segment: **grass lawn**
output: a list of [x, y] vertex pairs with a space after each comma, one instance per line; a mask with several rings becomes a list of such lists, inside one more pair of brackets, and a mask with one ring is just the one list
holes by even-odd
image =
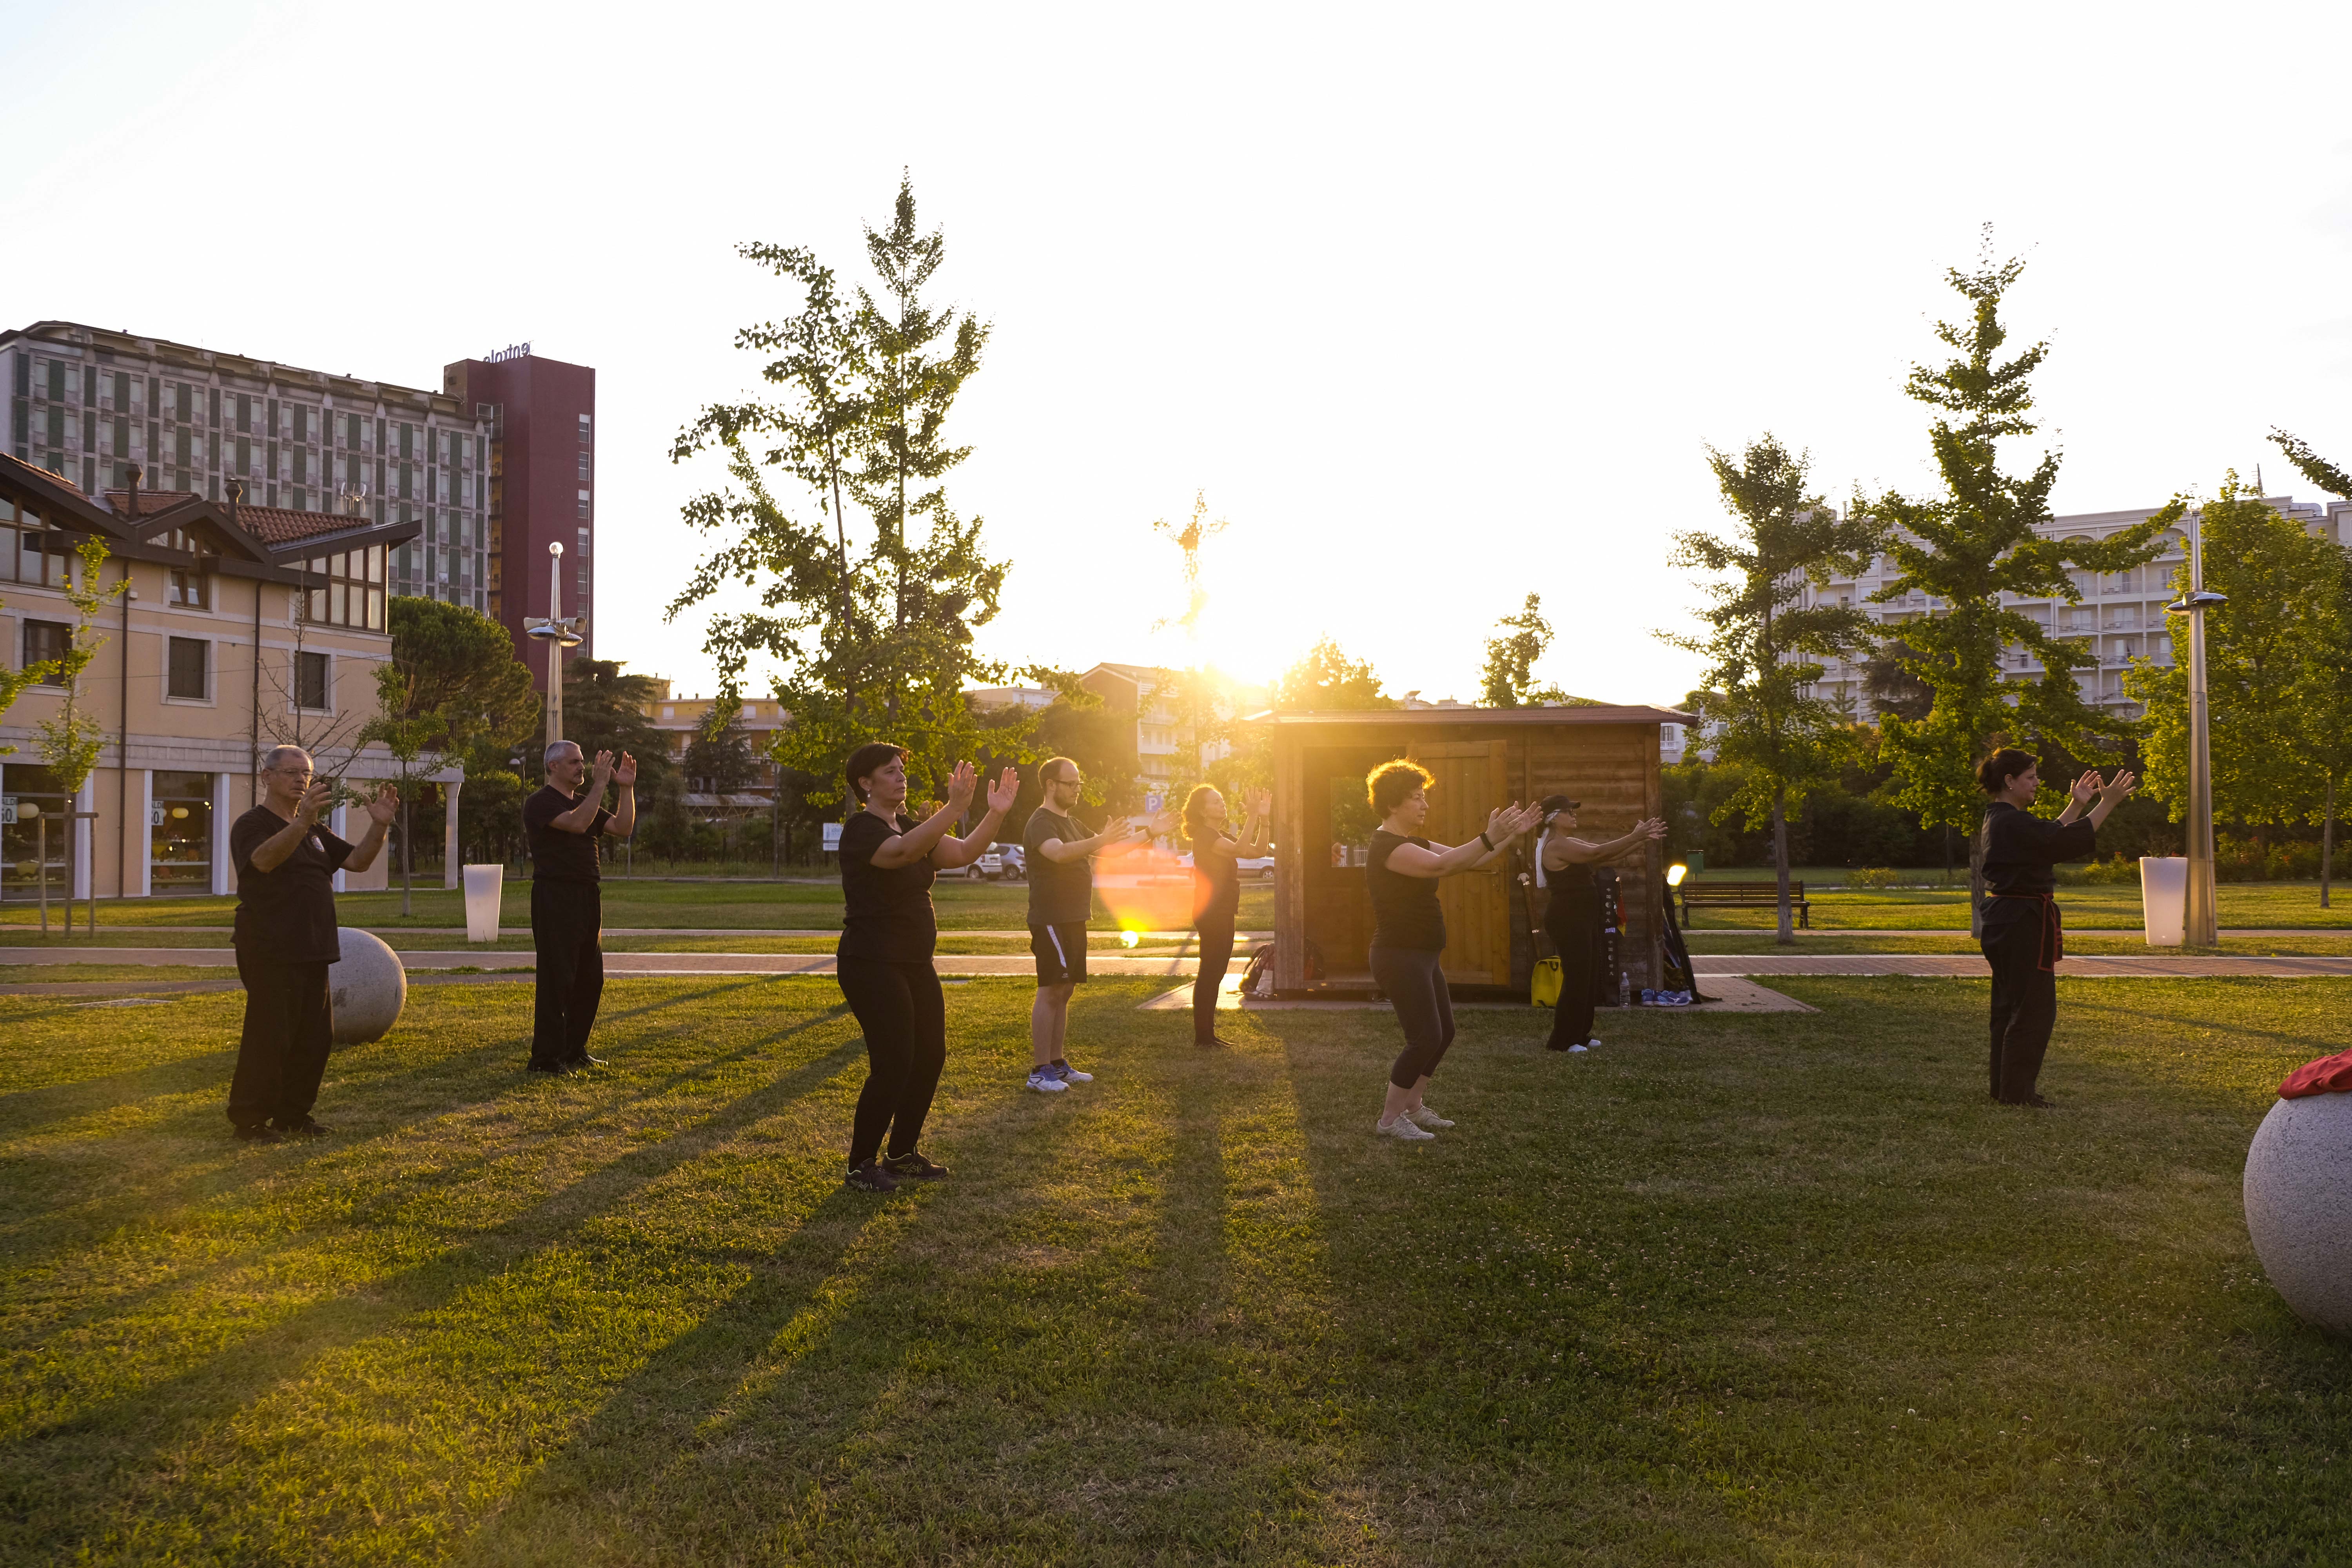
[[[1978, 942], [1962, 929], [1955, 931], [1910, 931], [1892, 935], [1840, 934], [1833, 931], [1799, 931], [1793, 946], [1780, 946], [1772, 932], [1700, 930], [1685, 933], [1689, 948], [1696, 955], [1738, 954], [1953, 953], [1981, 954]], [[2194, 951], [2227, 956], [2352, 956], [2352, 932], [2320, 931], [2273, 938], [2224, 938], [2217, 947]], [[2073, 956], [2180, 954], [2189, 949], [2151, 947], [2139, 931], [2089, 931], [2069, 927], [2065, 935], [2066, 952]]]
[[[837, 880], [770, 883], [656, 882], [614, 878], [603, 883], [603, 915], [607, 927], [667, 928], [838, 929], [842, 905]], [[937, 882], [932, 892], [941, 930], [1018, 930], [1025, 925], [1026, 885], [950, 879]], [[400, 891], [340, 894], [336, 904], [341, 923], [375, 928], [464, 926], [462, 894], [436, 886], [414, 890], [412, 916], [402, 918]], [[99, 931], [163, 925], [228, 925], [234, 917], [234, 897], [100, 900]], [[1239, 919], [1243, 930], [1272, 929], [1272, 885], [1256, 881], [1243, 888]], [[503, 888], [500, 921], [508, 927], [529, 931], [530, 882], [509, 878]], [[13, 902], [0, 908], [0, 931], [38, 931], [37, 909]], [[1093, 924], [1113, 931], [1121, 924], [1097, 891]], [[1179, 924], [1190, 915], [1188, 885], [1169, 884], [1170, 901], [1182, 904], [1172, 918]], [[61, 911], [51, 909], [52, 931], [58, 931]], [[1169, 929], [1156, 919], [1146, 929]]]
[[130, 1563], [2300, 1563], [2351, 1554], [2352, 1351], [2297, 1325], [2250, 1256], [2237, 1188], [2245, 1145], [2284, 1069], [2342, 1045], [2345, 982], [2065, 982], [2044, 1115], [1982, 1104], [1983, 984], [1954, 981], [1790, 981], [1819, 1015], [1603, 1016], [1601, 1050], [1579, 1059], [1544, 1054], [1538, 1014], [1471, 1011], [1433, 1100], [1462, 1126], [1424, 1146], [1370, 1136], [1393, 1029], [1385, 1014], [1296, 1012], [1234, 1018], [1232, 1054], [1194, 1053], [1182, 1015], [1135, 1011], [1160, 986], [1097, 982], [1081, 994], [1072, 1039], [1097, 1082], [1052, 1099], [1018, 1092], [1029, 987], [987, 980], [950, 987], [951, 1058], [928, 1145], [954, 1181], [883, 1200], [838, 1181], [863, 1051], [829, 980], [715, 978], [612, 984], [593, 1077], [539, 1082], [519, 1072], [530, 995], [525, 986], [420, 986], [392, 1037], [337, 1054], [320, 1110], [336, 1135], [307, 1147], [236, 1146], [220, 1114], [240, 1001], [217, 994], [97, 1016], [45, 999], [0, 998], [0, 1340], [1, 1561]]
[[[1871, 889], [1807, 892], [1813, 929], [1910, 930], [1953, 929], [1965, 931], [1969, 925], [1967, 889]], [[2329, 909], [2319, 908], [2317, 881], [2306, 882], [2221, 883], [2216, 888], [2219, 921], [2223, 928], [2307, 928], [2352, 931], [2352, 887], [2338, 890]], [[2140, 892], [2137, 883], [2063, 886], [2057, 892], [2069, 931], [2102, 927], [2139, 931], [2144, 923]], [[1772, 929], [1778, 913], [1769, 907], [1753, 910], [1704, 909], [1694, 910], [1694, 929]]]

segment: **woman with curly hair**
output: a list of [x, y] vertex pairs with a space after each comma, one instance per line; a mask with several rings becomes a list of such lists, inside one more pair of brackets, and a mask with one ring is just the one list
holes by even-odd
[[1426, 1106], [1425, 1089], [1455, 1034], [1441, 960], [1447, 935], [1435, 886], [1439, 879], [1490, 865], [1507, 854], [1510, 841], [1534, 825], [1541, 814], [1533, 806], [1496, 808], [1475, 840], [1457, 846], [1436, 845], [1420, 834], [1430, 809], [1426, 791], [1434, 776], [1409, 760], [1382, 763], [1367, 775], [1367, 802], [1381, 822], [1370, 841], [1365, 874], [1375, 921], [1369, 956], [1374, 984], [1392, 1002], [1406, 1044], [1393, 1064], [1377, 1132], [1405, 1141], [1426, 1141], [1453, 1123]]

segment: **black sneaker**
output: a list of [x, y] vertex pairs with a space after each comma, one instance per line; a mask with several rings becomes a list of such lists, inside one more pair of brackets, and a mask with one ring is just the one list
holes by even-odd
[[235, 1130], [236, 1138], [241, 1142], [265, 1143], [277, 1143], [284, 1141], [283, 1135], [275, 1128], [264, 1124], [248, 1127], [239, 1127]]
[[866, 1191], [883, 1193], [894, 1192], [899, 1184], [897, 1178], [875, 1161], [870, 1160], [863, 1163], [850, 1167], [846, 1179], [847, 1184]]
[[299, 1121], [291, 1122], [278, 1121], [271, 1124], [282, 1137], [317, 1138], [328, 1135], [331, 1131], [306, 1113]]
[[544, 1063], [534, 1060], [528, 1064], [527, 1072], [549, 1076], [562, 1076], [572, 1070], [572, 1065], [567, 1063]]
[[934, 1181], [947, 1178], [950, 1173], [949, 1168], [931, 1162], [918, 1152], [901, 1155], [890, 1156], [882, 1162], [883, 1168], [898, 1180]]

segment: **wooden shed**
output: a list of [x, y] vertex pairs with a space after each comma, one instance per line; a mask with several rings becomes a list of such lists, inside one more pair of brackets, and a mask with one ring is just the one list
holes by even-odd
[[[1365, 798], [1365, 774], [1381, 762], [1402, 756], [1434, 774], [1426, 834], [1439, 843], [1458, 843], [1477, 834], [1492, 808], [1558, 793], [1580, 801], [1579, 837], [1617, 837], [1643, 817], [1663, 816], [1659, 726], [1695, 722], [1688, 714], [1650, 707], [1591, 706], [1512, 709], [1433, 708], [1340, 711], [1275, 711], [1255, 720], [1272, 730], [1275, 842], [1281, 847], [1276, 878], [1276, 989], [1285, 995], [1364, 991], [1370, 984], [1367, 953], [1371, 921], [1362, 864], [1373, 821]], [[1486, 870], [1446, 878], [1439, 885], [1450, 938], [1443, 966], [1451, 986], [1527, 994], [1533, 964], [1550, 951], [1539, 931], [1540, 898], [1523, 879], [1531, 845], [1523, 842], [1514, 856]], [[1661, 970], [1663, 847], [1621, 859], [1627, 924], [1621, 957], [1635, 988], [1657, 984]]]

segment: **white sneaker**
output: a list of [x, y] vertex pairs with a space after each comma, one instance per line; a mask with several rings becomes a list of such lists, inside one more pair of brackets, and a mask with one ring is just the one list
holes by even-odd
[[1596, 1037], [1588, 1040], [1586, 1043], [1588, 1048], [1600, 1047], [1602, 1043]]
[[1451, 1128], [1456, 1125], [1454, 1121], [1438, 1115], [1424, 1105], [1402, 1113], [1422, 1128], [1432, 1131]]
[[1376, 1133], [1403, 1141], [1434, 1141], [1435, 1134], [1414, 1124], [1408, 1113], [1401, 1113], [1391, 1121], [1377, 1122]]
[[1066, 1083], [1087, 1083], [1094, 1080], [1094, 1075], [1076, 1068], [1066, 1062], [1056, 1064], [1056, 1069]]
[[1067, 1092], [1069, 1086], [1052, 1068], [1041, 1068], [1033, 1070], [1027, 1077], [1026, 1087], [1031, 1089], [1049, 1093]]
[[1566, 1048], [1570, 1054], [1583, 1054], [1590, 1048], [1584, 1044], [1575, 1044]]

